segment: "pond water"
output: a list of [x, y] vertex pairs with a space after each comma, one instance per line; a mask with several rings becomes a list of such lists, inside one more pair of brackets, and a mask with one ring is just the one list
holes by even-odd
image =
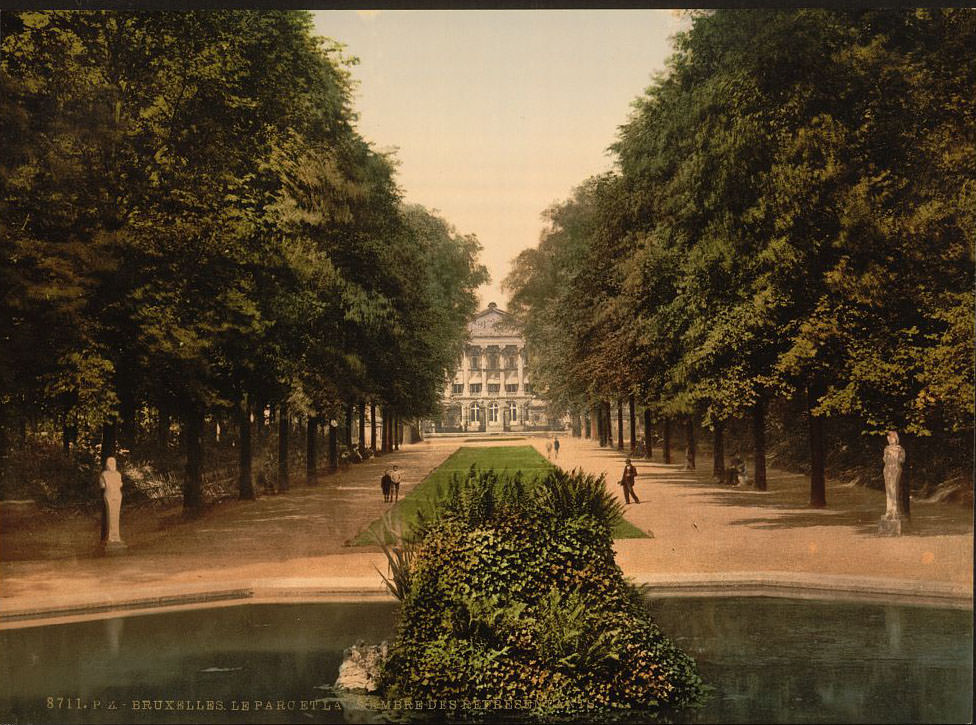
[[[374, 643], [393, 635], [397, 606], [386, 603], [247, 605], [0, 631], [0, 723], [287, 723], [344, 722], [348, 713], [326, 709], [344, 648], [359, 638]], [[970, 610], [756, 598], [653, 599], [648, 604], [662, 629], [697, 660], [703, 676], [715, 690], [703, 709], [681, 713], [679, 721], [691, 723], [972, 722], [973, 622]]]

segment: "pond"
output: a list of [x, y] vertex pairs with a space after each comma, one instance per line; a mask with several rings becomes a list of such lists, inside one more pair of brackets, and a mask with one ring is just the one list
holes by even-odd
[[[251, 723], [344, 722], [348, 713], [338, 712], [328, 687], [335, 680], [344, 648], [358, 639], [376, 643], [393, 634], [397, 606], [388, 603], [235, 605], [234, 606], [0, 631], [0, 723]], [[839, 722], [970, 722], [972, 718], [972, 611], [937, 608], [756, 598], [667, 598], [647, 603], [663, 630], [698, 661], [703, 677], [715, 690], [703, 709], [680, 714], [681, 722], [788, 723]]]

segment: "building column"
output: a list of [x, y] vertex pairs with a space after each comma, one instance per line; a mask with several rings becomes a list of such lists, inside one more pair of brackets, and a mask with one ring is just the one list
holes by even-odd
[[520, 348], [517, 348], [517, 368], [518, 386], [517, 395], [524, 395], [524, 347]]

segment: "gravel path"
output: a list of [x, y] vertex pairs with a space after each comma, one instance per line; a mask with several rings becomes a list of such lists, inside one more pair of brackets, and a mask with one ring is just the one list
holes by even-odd
[[[863, 487], [827, 481], [827, 509], [810, 509], [808, 477], [769, 469], [768, 491], [742, 490], [718, 484], [711, 475], [711, 451], [698, 450], [698, 471], [683, 471], [683, 464], [663, 464], [660, 449], [651, 460], [634, 460], [639, 472], [635, 489], [642, 503], [627, 506], [625, 516], [638, 527], [654, 534], [654, 538], [616, 541], [618, 563], [629, 575], [710, 572], [784, 572], [889, 578], [950, 583], [973, 587], [973, 512], [970, 506], [912, 501], [912, 534], [900, 537], [878, 537], [877, 523], [885, 509], [884, 492]], [[558, 463], [565, 468], [580, 467], [591, 473], [607, 474], [608, 485], [622, 501], [622, 491], [616, 483], [624, 466], [624, 453], [583, 440], [562, 437]], [[535, 445], [544, 454], [544, 440], [535, 440]]]

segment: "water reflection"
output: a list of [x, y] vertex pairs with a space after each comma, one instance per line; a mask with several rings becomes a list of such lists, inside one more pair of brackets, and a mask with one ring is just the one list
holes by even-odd
[[118, 656], [120, 652], [120, 643], [125, 620], [121, 617], [116, 617], [103, 620], [105, 628], [105, 633], [109, 651], [112, 656]]
[[758, 598], [742, 599], [659, 600], [649, 605], [663, 630], [672, 634], [681, 646], [695, 655], [704, 678], [717, 689], [702, 711], [680, 715], [683, 722], [848, 722], [967, 722], [972, 720], [972, 613], [931, 608], [817, 602]]
[[[357, 639], [378, 642], [393, 635], [396, 612], [394, 604], [360, 604], [247, 606], [112, 619], [75, 624], [0, 631], [0, 722], [37, 723], [253, 723], [344, 722], [344, 712], [300, 708], [302, 703], [320, 703], [337, 674], [343, 649]], [[760, 598], [720, 599], [661, 599], [648, 603], [661, 628], [697, 659], [704, 678], [716, 691], [702, 710], [678, 714], [679, 721], [690, 723], [714, 722], [966, 722], [972, 720], [972, 612], [929, 608], [829, 603]]]

